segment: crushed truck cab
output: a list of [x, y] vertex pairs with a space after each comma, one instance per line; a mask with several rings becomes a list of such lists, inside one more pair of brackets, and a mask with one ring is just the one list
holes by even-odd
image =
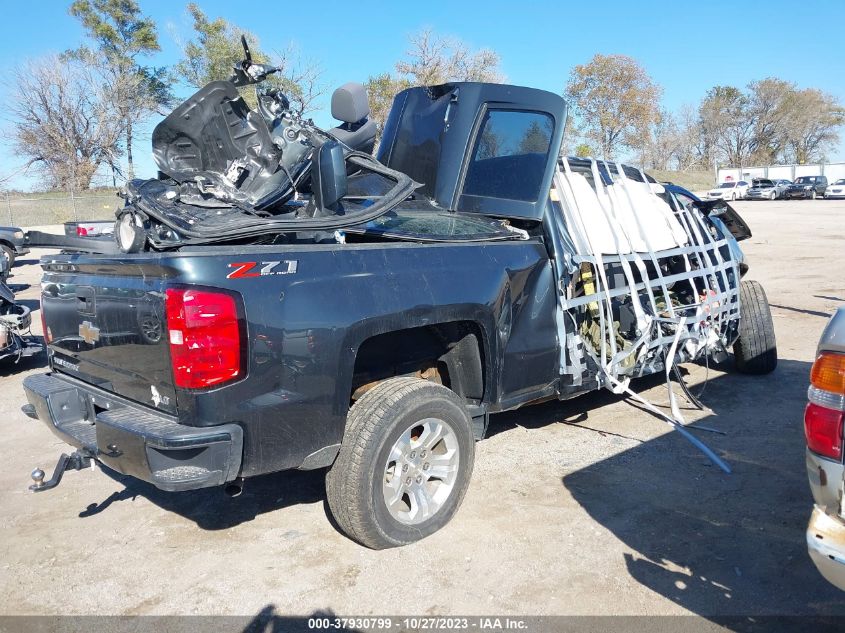
[[[746, 267], [735, 238], [750, 235], [747, 225], [725, 204], [685, 203], [639, 170], [618, 164], [559, 157], [566, 116], [564, 99], [548, 92], [515, 86], [469, 83], [413, 88], [397, 94], [375, 159], [337, 137], [294, 115], [277, 92], [260, 93], [255, 113], [225, 82], [215, 82], [175, 110], [152, 135], [161, 178], [130, 183], [114, 230], [118, 252], [83, 251], [43, 258], [42, 306], [51, 372], [25, 380], [29, 412], [89, 458], [169, 491], [247, 482], [253, 476], [289, 469], [327, 468], [328, 503], [342, 530], [370, 548], [392, 547], [416, 541], [444, 526], [459, 508], [473, 467], [475, 441], [485, 435], [490, 414], [553, 398], [567, 399], [598, 388], [629, 392], [636, 377], [656, 372], [674, 373], [678, 363], [735, 350], [740, 368], [755, 374], [773, 370], [777, 358], [763, 289], [740, 279]], [[676, 406], [663, 419], [682, 430]]]

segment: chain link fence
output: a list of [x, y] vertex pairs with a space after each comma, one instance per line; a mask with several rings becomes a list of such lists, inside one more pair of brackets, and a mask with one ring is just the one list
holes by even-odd
[[115, 210], [124, 202], [113, 193], [97, 193], [93, 195], [80, 195], [69, 192], [65, 194], [21, 196], [5, 193], [0, 195], [0, 225], [26, 228], [26, 227], [62, 224], [69, 221], [105, 220], [115, 220]]

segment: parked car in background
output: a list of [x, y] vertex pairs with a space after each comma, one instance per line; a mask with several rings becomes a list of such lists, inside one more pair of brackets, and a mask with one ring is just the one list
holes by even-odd
[[773, 200], [781, 198], [787, 187], [791, 185], [790, 181], [782, 180], [763, 179], [752, 179], [752, 186], [746, 191], [746, 198], [750, 200], [765, 199]]
[[807, 471], [815, 505], [806, 534], [809, 554], [821, 574], [830, 582], [845, 591], [845, 501], [842, 496], [845, 485], [845, 468], [843, 464], [845, 407], [845, 307], [840, 307], [833, 316], [821, 336], [816, 358], [811, 371], [808, 395], [809, 402], [805, 410], [804, 422], [807, 447], [806, 455]]
[[839, 179], [832, 184], [825, 190], [824, 197], [827, 198], [845, 198], [845, 179]]
[[827, 188], [828, 182], [826, 176], [802, 176], [797, 178], [786, 190], [783, 197], [787, 199], [799, 198], [810, 199], [814, 199], [818, 197], [824, 196]]
[[4, 272], [0, 274], [4, 278], [8, 276], [9, 272], [14, 264], [16, 257], [22, 255], [29, 253], [29, 249], [24, 245], [24, 233], [20, 228], [14, 227], [0, 227], [0, 255], [5, 261]]
[[705, 197], [708, 199], [736, 200], [744, 198], [749, 187], [748, 182], [744, 181], [732, 182], [724, 182], [717, 187], [706, 192]]
[[90, 221], [66, 222], [64, 225], [65, 235], [73, 237], [98, 237], [108, 235], [113, 235], [114, 227], [114, 220], [104, 221], [100, 220]]

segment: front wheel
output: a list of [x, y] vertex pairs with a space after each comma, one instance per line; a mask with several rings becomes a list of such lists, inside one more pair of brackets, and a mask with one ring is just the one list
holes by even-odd
[[815, 200], [817, 196], [817, 193], [815, 189], [814, 188], [811, 192], [811, 199]]
[[735, 193], [732, 193], [731, 195], [731, 199], [732, 201], [736, 201], [737, 197]]
[[774, 191], [770, 193], [769, 198], [771, 200], [775, 200], [777, 197], [776, 191], [775, 193]]
[[771, 372], [777, 367], [777, 348], [773, 322], [770, 309], [765, 292], [761, 284], [756, 281], [742, 281], [740, 288], [740, 315], [739, 336], [733, 347], [737, 371], [749, 374], [766, 374]]
[[342, 530], [353, 539], [370, 548], [382, 549], [409, 544], [430, 535], [447, 524], [459, 507], [467, 489], [473, 468], [475, 444], [471, 419], [461, 399], [446, 387], [416, 378], [398, 377], [386, 380], [364, 394], [350, 409], [343, 441], [337, 459], [327, 474], [326, 483], [329, 507]]

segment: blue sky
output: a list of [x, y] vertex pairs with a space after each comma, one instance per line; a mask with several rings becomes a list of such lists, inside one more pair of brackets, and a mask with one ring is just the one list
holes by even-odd
[[[210, 17], [222, 16], [257, 34], [264, 50], [283, 50], [292, 44], [304, 58], [319, 62], [327, 89], [325, 104], [333, 88], [347, 81], [365, 81], [368, 76], [391, 69], [408, 47], [407, 37], [423, 27], [460, 38], [473, 48], [490, 47], [499, 52], [508, 82], [561, 92], [571, 67], [587, 60], [596, 53], [622, 53], [636, 58], [664, 91], [663, 103], [670, 111], [698, 101], [709, 88], [716, 84], [741, 86], [769, 75], [796, 82], [800, 87], [818, 87], [845, 101], [845, 47], [843, 5], [841, 0], [809, 0], [799, 5], [783, 0], [722, 2], [656, 1], [553, 2], [442, 1], [353, 3], [328, 1], [282, 2], [205, 0], [198, 2]], [[81, 27], [65, 11], [70, 1], [54, 0], [48, 2], [4, 3], [11, 19], [0, 21], [0, 99], [7, 103], [9, 70], [27, 59], [77, 46], [83, 39]], [[139, 0], [142, 10], [157, 22], [163, 51], [149, 62], [155, 65], [170, 65], [180, 59], [180, 42], [192, 37], [184, 2]], [[147, 138], [136, 149], [139, 176], [155, 175]], [[10, 174], [21, 163], [0, 138], [0, 175]], [[19, 175], [10, 185], [38, 189], [37, 178]], [[834, 160], [845, 160], [844, 142], [829, 157]], [[313, 115], [318, 124], [331, 124], [327, 111]], [[176, 92], [186, 97], [190, 90], [179, 86]], [[0, 124], [8, 130], [7, 119]]]

